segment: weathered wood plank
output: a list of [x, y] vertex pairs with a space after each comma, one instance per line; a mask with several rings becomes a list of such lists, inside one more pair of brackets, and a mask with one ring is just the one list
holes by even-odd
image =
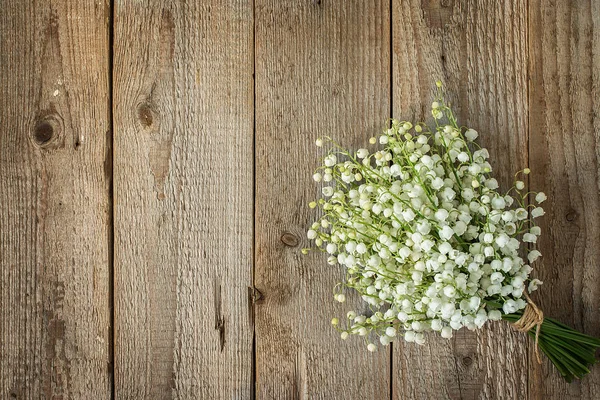
[[313, 145], [317, 137], [328, 135], [348, 146], [364, 145], [370, 136], [384, 128], [390, 110], [389, 1], [281, 1], [257, 0], [256, 7], [256, 248], [255, 285], [264, 297], [256, 307], [257, 398], [262, 399], [389, 399], [389, 351], [381, 349], [377, 354], [368, 353], [363, 342], [356, 338], [343, 342], [330, 324], [331, 317], [344, 315], [353, 305], [334, 303], [332, 296], [333, 286], [344, 277], [341, 268], [328, 266], [321, 254], [301, 255], [300, 249], [309, 245], [305, 235], [308, 224], [315, 216], [307, 205], [319, 192], [311, 178], [311, 167], [317, 167], [322, 152]]
[[[430, 104], [434, 95], [435, 81], [439, 79], [445, 83], [449, 98], [455, 105], [460, 123], [474, 128], [480, 132], [481, 143], [489, 149], [492, 156], [492, 165], [503, 190], [511, 186], [514, 172], [527, 166], [527, 1], [506, 2], [486, 1], [436, 1], [394, 0], [392, 21], [393, 43], [393, 100], [394, 116], [402, 119], [414, 118], [431, 122]], [[432, 398], [470, 399], [527, 398], [527, 353], [528, 339], [503, 323], [497, 323], [475, 333], [463, 330], [450, 341], [431, 335], [425, 347], [400, 342], [394, 345], [393, 380], [393, 398], [427, 399]]]
[[0, 1], [0, 196], [0, 383], [0, 399], [102, 399], [110, 397], [110, 302], [109, 298], [110, 220], [110, 138], [108, 82], [108, 6], [104, 3], [59, 0], [51, 2], [24, 2]]
[[[536, 273], [544, 282], [536, 297], [545, 313], [591, 335], [600, 336], [600, 183], [599, 162], [600, 100], [600, 4], [596, 1], [536, 1], [529, 1], [530, 111], [531, 188], [547, 193], [549, 200], [544, 205], [546, 213], [542, 226], [543, 232], [539, 246], [543, 256]], [[531, 357], [529, 386], [532, 399], [597, 399], [600, 395], [600, 369], [596, 367], [584, 380], [569, 385], [560, 379], [557, 372], [548, 361], [540, 368]]]
[[252, 3], [245, 1], [164, 2], [156, 1], [143, 2], [115, 1], [114, 111], [115, 135], [115, 327], [115, 389], [117, 397], [142, 399], [251, 398], [252, 332], [248, 301], [248, 287], [252, 285], [253, 187], [253, 127], [252, 38], [253, 16]]

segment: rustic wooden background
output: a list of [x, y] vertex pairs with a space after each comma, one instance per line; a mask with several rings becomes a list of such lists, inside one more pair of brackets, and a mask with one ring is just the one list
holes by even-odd
[[427, 118], [435, 80], [442, 78], [463, 122], [479, 130], [505, 185], [522, 166], [532, 167], [531, 186], [548, 194], [541, 250], [545, 256], [534, 274], [546, 282], [536, 297], [546, 313], [589, 333], [600, 337], [600, 136], [600, 1], [490, 0], [267, 0], [243, 1], [74, 0], [0, 1], [0, 399], [599, 399], [600, 367], [583, 381], [566, 385], [548, 362], [538, 367], [527, 339], [500, 323], [476, 333], [462, 332], [450, 341], [432, 340], [422, 347], [400, 343], [371, 355], [358, 340], [341, 341], [328, 321], [347, 309], [331, 300], [332, 286], [342, 275], [318, 256], [301, 256], [298, 249], [307, 245], [304, 230], [313, 216], [305, 205], [318, 194], [310, 175], [322, 152], [313, 146], [315, 137], [328, 134], [354, 147], [384, 127], [386, 117]]

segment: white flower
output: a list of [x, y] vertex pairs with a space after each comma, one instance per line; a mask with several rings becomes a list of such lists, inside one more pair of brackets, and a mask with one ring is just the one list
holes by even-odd
[[343, 294], [337, 294], [335, 297], [336, 300], [341, 303], [344, 303], [346, 299], [346, 296]]
[[463, 163], [469, 161], [469, 155], [465, 152], [460, 152], [457, 156], [458, 161], [463, 162]]
[[413, 210], [411, 209], [407, 209], [402, 212], [402, 216], [406, 222], [410, 222], [415, 218], [415, 214]]
[[505, 231], [508, 235], [512, 235], [516, 233], [516, 225], [513, 223], [506, 223], [504, 227]]
[[498, 321], [502, 319], [502, 315], [500, 311], [496, 310], [492, 310], [488, 312], [488, 316], [489, 320], [496, 321]]
[[466, 223], [462, 221], [457, 221], [453, 229], [455, 234], [459, 236], [461, 236], [466, 232], [467, 228], [468, 227]]
[[545, 213], [543, 209], [544, 208], [539, 207], [535, 207], [531, 212], [532, 217], [535, 218], [540, 217], [538, 216], [543, 216]]
[[377, 349], [376, 345], [372, 343], [369, 343], [367, 346], [368, 351], [373, 352], [375, 352]]
[[358, 158], [363, 159], [368, 156], [369, 152], [367, 149], [361, 148], [363, 149], [359, 149], [356, 154]]
[[321, 147], [322, 147], [324, 143], [322, 139], [320, 138], [316, 139], [316, 143], [315, 141], [316, 146]]
[[431, 185], [432, 188], [436, 190], [438, 190], [443, 187], [444, 183], [443, 179], [439, 178], [441, 177], [436, 177], [436, 178], [432, 180]]
[[386, 346], [390, 344], [391, 340], [392, 339], [388, 336], [384, 335], [380, 337], [380, 343], [384, 346]]
[[433, 248], [434, 244], [434, 242], [430, 240], [424, 240], [421, 244], [420, 246], [422, 251], [427, 252], [428, 252]]
[[535, 196], [535, 200], [537, 203], [541, 203], [544, 202], [547, 198], [545, 194], [546, 193], [540, 192]]
[[474, 197], [474, 193], [472, 189], [470, 188], [464, 188], [461, 193], [461, 196], [467, 201], [471, 201]]
[[523, 220], [527, 219], [528, 215], [526, 210], [523, 208], [517, 208], [519, 209], [515, 210], [515, 215], [518, 220]]
[[439, 209], [439, 210], [435, 212], [435, 217], [438, 221], [442, 222], [446, 221], [446, 220], [449, 215], [448, 211], [444, 209]]
[[329, 197], [333, 196], [334, 192], [334, 189], [331, 187], [327, 186], [322, 188], [322, 192], [324, 196]]
[[486, 179], [485, 186], [488, 188], [492, 190], [494, 190], [498, 188], [499, 186], [498, 182], [495, 178], [491, 178], [487, 180]]
[[475, 318], [474, 320], [474, 324], [479, 328], [483, 327], [483, 326], [488, 320], [488, 316], [484, 314], [480, 314], [478, 313]]
[[541, 234], [541, 228], [538, 226], [534, 226], [530, 228], [530, 233], [536, 235], [536, 236], [540, 236]]
[[467, 140], [472, 141], [474, 141], [478, 136], [478, 132], [472, 129], [468, 129], [464, 134]]
[[492, 284], [496, 284], [502, 282], [504, 279], [504, 275], [500, 272], [495, 272], [491, 274], [490, 279], [490, 280]]
[[453, 229], [446, 225], [440, 230], [439, 231], [440, 238], [444, 239], [445, 240], [449, 240], [452, 236], [453, 238], [454, 233]]
[[503, 307], [502, 307], [505, 314], [510, 314], [516, 312], [517, 310], [516, 304], [514, 300], [510, 299], [504, 302]]
[[542, 254], [537, 250], [533, 250], [528, 253], [527, 257], [530, 263], [532, 263], [536, 261]]
[[507, 222], [511, 222], [514, 221], [515, 217], [515, 212], [511, 210], [507, 211], [505, 211], [503, 212], [501, 217], [503, 221]]
[[327, 167], [331, 167], [333, 166], [337, 163], [337, 159], [336, 155], [332, 154], [329, 155], [324, 158], [324, 163]]
[[445, 296], [451, 298], [453, 298], [456, 294], [456, 290], [454, 287], [450, 286], [445, 286], [443, 290]]
[[431, 225], [428, 221], [424, 220], [423, 220], [418, 223], [417, 223], [416, 227], [417, 231], [423, 235], [428, 235], [431, 229]]
[[521, 190], [523, 190], [525, 186], [523, 181], [516, 181], [515, 184], [516, 189]]
[[358, 254], [364, 254], [367, 252], [367, 248], [365, 244], [363, 243], [358, 243], [355, 249]]
[[[512, 286], [515, 288], [520, 288], [524, 286], [524, 280], [522, 277], [518, 276], [517, 276], [513, 278], [512, 282]], [[511, 289], [508, 293], [512, 292], [512, 290]]]
[[532, 279], [529, 284], [528, 287], [528, 292], [532, 292], [538, 289], [538, 285], [541, 285], [543, 282], [538, 279]]
[[441, 329], [441, 336], [448, 339], [452, 338], [453, 335], [452, 328], [446, 326]]
[[316, 182], [320, 182], [322, 179], [322, 175], [319, 173], [315, 173], [313, 176], [313, 180]]
[[432, 330], [437, 331], [441, 331], [443, 326], [442, 327], [442, 323], [440, 319], [433, 319], [431, 322], [431, 326]]
[[448, 253], [452, 250], [452, 246], [447, 242], [442, 242], [438, 247], [439, 252], [443, 255]]
[[505, 208], [506, 207], [506, 203], [503, 197], [497, 196], [492, 199], [492, 207], [495, 209], [501, 210]]
[[315, 239], [317, 237], [317, 233], [316, 231], [311, 229], [307, 231], [307, 235], [308, 239]]
[[533, 234], [529, 233], [525, 233], [523, 236], [523, 240], [524, 242], [535, 243], [537, 242], [537, 236]]
[[481, 298], [479, 297], [474, 296], [469, 299], [469, 306], [471, 310], [478, 310], [481, 303]]
[[492, 243], [494, 240], [494, 235], [491, 233], [487, 233], [483, 234], [483, 242], [486, 243]]
[[498, 236], [495, 241], [497, 243], [500, 248], [504, 247], [508, 244], [509, 240], [509, 238], [506, 234], [502, 234]]

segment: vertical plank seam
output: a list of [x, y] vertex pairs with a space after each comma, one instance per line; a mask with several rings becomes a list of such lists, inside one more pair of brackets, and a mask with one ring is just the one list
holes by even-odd
[[253, 180], [252, 191], [252, 199], [253, 203], [252, 210], [252, 270], [251, 274], [252, 294], [250, 307], [252, 307], [252, 348], [251, 377], [251, 388], [250, 388], [252, 400], [256, 399], [257, 393], [256, 380], [257, 370], [256, 331], [256, 315], [255, 300], [256, 296], [255, 281], [256, 259], [256, 228], [257, 224], [256, 217], [256, 136], [256, 1], [252, 0], [252, 17], [253, 21], [252, 40], [252, 74], [253, 94], [253, 124], [252, 153], [253, 157], [252, 164], [252, 176]]
[[[531, 100], [530, 96], [531, 90], [531, 62], [530, 51], [531, 47], [530, 38], [530, 16], [531, 12], [530, 8], [531, 4], [530, 0], [526, 0], [525, 32], [526, 40], [525, 39], [526, 47], [525, 55], [526, 59], [526, 76], [527, 80], [526, 85], [526, 102], [527, 106], [526, 111], [526, 136], [527, 154], [526, 167], [531, 168], [530, 162], [531, 158], [530, 156], [531, 148], [530, 136], [531, 132], [530, 126], [531, 122], [530, 120], [531, 116]], [[531, 346], [530, 347], [530, 342], [527, 337], [525, 337], [526, 357], [526, 398], [531, 399], [530, 380], [531, 372], [529, 366], [530, 365], [529, 358]], [[531, 183], [530, 175], [526, 175], [527, 183], [527, 187], [530, 188], [530, 181]]]
[[109, 192], [109, 232], [108, 243], [109, 251], [108, 266], [109, 282], [108, 286], [109, 320], [109, 365], [110, 399], [115, 400], [115, 295], [114, 281], [115, 261], [115, 253], [114, 249], [115, 227], [114, 186], [114, 106], [113, 98], [114, 94], [113, 88], [114, 78], [114, 12], [115, 4], [114, 0], [109, 0], [108, 39], [108, 88], [109, 138], [107, 141], [110, 148], [108, 153], [110, 158], [107, 162], [110, 171]]
[[[390, 102], [389, 111], [389, 117], [393, 119], [393, 83], [394, 85], [393, 63], [393, 0], [389, 0], [389, 15], [388, 19], [389, 27], [389, 95]], [[393, 383], [394, 381], [394, 346], [393, 341], [390, 345], [390, 350], [389, 367], [390, 371], [389, 380], [389, 394], [390, 400], [394, 399], [393, 391], [394, 387]]]

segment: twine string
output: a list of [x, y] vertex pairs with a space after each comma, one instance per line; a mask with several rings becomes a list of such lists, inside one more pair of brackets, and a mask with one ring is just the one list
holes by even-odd
[[541, 358], [539, 352], [538, 340], [540, 331], [544, 318], [543, 313], [531, 299], [525, 290], [524, 292], [524, 296], [528, 304], [525, 308], [523, 314], [520, 319], [515, 322], [512, 326], [518, 331], [527, 333], [534, 327], [536, 327], [535, 340], [535, 354], [539, 365], [542, 364]]

